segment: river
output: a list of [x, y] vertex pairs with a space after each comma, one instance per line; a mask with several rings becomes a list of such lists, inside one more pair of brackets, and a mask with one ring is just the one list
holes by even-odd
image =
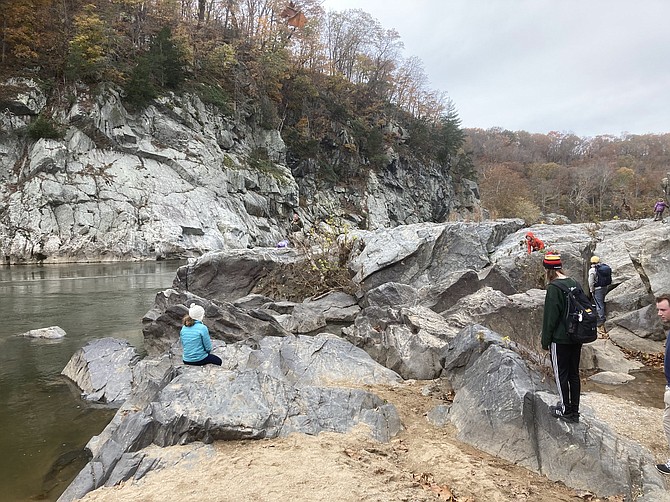
[[[3, 409], [0, 418], [0, 501], [56, 500], [85, 463], [83, 448], [92, 436], [100, 433], [115, 413], [115, 409], [87, 404], [79, 398], [78, 390], [60, 373], [74, 352], [91, 340], [104, 337], [125, 338], [143, 354], [141, 318], [151, 307], [156, 293], [170, 287], [180, 262], [134, 262], [106, 264], [82, 264], [0, 267], [0, 403]], [[58, 325], [68, 333], [62, 340], [31, 339], [15, 336], [28, 330]]]

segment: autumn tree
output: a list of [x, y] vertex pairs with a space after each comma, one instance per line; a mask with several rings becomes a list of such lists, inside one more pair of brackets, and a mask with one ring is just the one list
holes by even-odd
[[63, 70], [63, 64], [67, 50], [67, 39], [70, 27], [74, 0], [61, 0], [57, 2], [50, 0], [5, 0], [0, 8], [0, 63], [4, 68], [19, 67], [40, 68], [43, 75], [50, 77], [59, 76]]
[[493, 218], [504, 217], [515, 217], [522, 218], [529, 224], [535, 223], [541, 214], [538, 207], [533, 203], [527, 181], [522, 178], [518, 173], [504, 166], [500, 165], [491, 169], [485, 178], [480, 180], [480, 189], [483, 202]]
[[94, 4], [88, 4], [83, 9], [74, 19], [75, 34], [69, 43], [68, 63], [67, 74], [72, 79], [81, 79], [91, 83], [100, 81], [110, 77], [111, 73], [111, 60], [114, 56], [112, 49], [113, 45], [111, 40], [114, 35], [108, 28], [103, 19], [98, 15], [97, 8]]
[[560, 164], [552, 163], [544, 163], [537, 165], [532, 165], [529, 170], [529, 179], [534, 201], [543, 213], [552, 212], [560, 212], [559, 201], [560, 203], [560, 194], [559, 175], [561, 168]]

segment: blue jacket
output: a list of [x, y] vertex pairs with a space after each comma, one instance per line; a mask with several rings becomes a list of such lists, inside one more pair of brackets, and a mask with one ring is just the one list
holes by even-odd
[[209, 334], [208, 328], [200, 321], [195, 321], [194, 326], [183, 326], [180, 333], [180, 338], [183, 349], [183, 362], [197, 362], [202, 360], [211, 352], [212, 348], [211, 340]]

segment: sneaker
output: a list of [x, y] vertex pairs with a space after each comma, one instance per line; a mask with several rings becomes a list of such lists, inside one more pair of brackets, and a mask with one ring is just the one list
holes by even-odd
[[565, 413], [562, 411], [562, 407], [555, 406], [550, 406], [550, 414], [554, 417], [570, 423], [579, 423], [579, 413]]
[[657, 464], [656, 467], [659, 472], [666, 475], [670, 475], [670, 459], [667, 463], [663, 464]]

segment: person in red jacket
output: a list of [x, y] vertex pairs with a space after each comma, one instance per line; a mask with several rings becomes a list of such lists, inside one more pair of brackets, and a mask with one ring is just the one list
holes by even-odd
[[534, 234], [529, 231], [526, 235], [527, 251], [529, 255], [533, 251], [539, 251], [544, 249], [544, 242], [538, 238], [534, 236]]

